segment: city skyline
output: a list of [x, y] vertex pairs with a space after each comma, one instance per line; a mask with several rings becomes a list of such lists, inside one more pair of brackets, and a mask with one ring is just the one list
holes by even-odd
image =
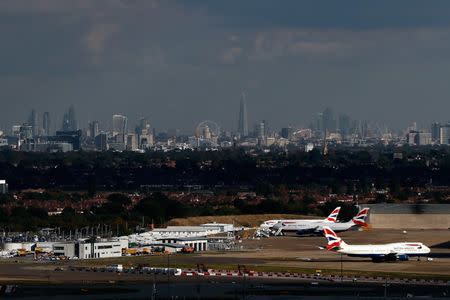
[[[397, 129], [414, 121], [427, 125], [431, 120], [448, 120], [450, 88], [446, 83], [450, 68], [450, 3], [436, 0], [434, 5], [425, 6], [419, 1], [380, 1], [376, 3], [351, 1], [344, 5], [329, 1], [285, 1], [282, 5], [274, 1], [229, 1], [225, 4], [203, 1], [113, 1], [91, 0], [83, 1], [55, 0], [30, 2], [22, 0], [4, 0], [0, 5], [3, 39], [0, 55], [2, 66], [0, 77], [0, 127], [9, 127], [17, 120], [27, 119], [31, 107], [40, 112], [50, 111], [54, 117], [53, 126], [62, 122], [59, 118], [70, 104], [74, 104], [80, 116], [78, 120], [82, 126], [93, 120], [108, 121], [111, 115], [119, 113], [133, 120], [147, 115], [158, 128], [193, 128], [202, 120], [212, 120], [236, 131], [238, 122], [236, 108], [241, 90], [246, 90], [249, 124], [268, 119], [272, 127], [281, 128], [286, 123], [307, 125], [314, 115], [329, 106], [361, 120], [378, 121]], [[33, 18], [33, 31], [26, 25]]]
[[[111, 131], [115, 133], [132, 133], [134, 128], [138, 129], [143, 126], [159, 132], [169, 132], [175, 130], [181, 134], [186, 135], [190, 135], [195, 134], [197, 125], [208, 120], [201, 120], [197, 122], [193, 128], [176, 128], [172, 126], [162, 127], [154, 124], [149, 117], [139, 117], [134, 119], [120, 113], [115, 113], [110, 116], [108, 120], [92, 119], [81, 125], [75, 113], [75, 108], [72, 103], [68, 109], [63, 112], [62, 116], [58, 117], [55, 113], [46, 111], [41, 112], [33, 108], [29, 111], [27, 119], [14, 121], [10, 126], [0, 125], [0, 130], [4, 133], [10, 132], [14, 126], [25, 125], [31, 126], [34, 135], [49, 135], [50, 132], [63, 131], [75, 131], [79, 129], [84, 130], [88, 132], [92, 131], [92, 123], [97, 127], [96, 132], [103, 131]], [[432, 133], [434, 124], [444, 125], [450, 124], [450, 120], [430, 120], [424, 123], [419, 123], [414, 121], [408, 124], [403, 124], [398, 128], [393, 128], [386, 124], [378, 121], [357, 119], [346, 112], [336, 111], [330, 107], [325, 107], [323, 111], [315, 114], [308, 120], [304, 120], [296, 124], [288, 123], [282, 123], [280, 127], [270, 128], [276, 132], [280, 132], [284, 128], [309, 128], [315, 130], [325, 130], [328, 132], [339, 132], [346, 135], [356, 133], [351, 131], [355, 126], [360, 127], [367, 123], [380, 128], [379, 130], [396, 133], [404, 132], [406, 130], [418, 130]], [[242, 92], [236, 114], [238, 121], [237, 125], [229, 127], [223, 127], [222, 124], [217, 123], [221, 130], [224, 131], [239, 134], [242, 138], [260, 130], [261, 123], [266, 123], [269, 121], [255, 117], [249, 122], [247, 109], [246, 94]], [[122, 125], [117, 125], [118, 119], [124, 119], [120, 121]], [[124, 127], [118, 131], [117, 126]]]

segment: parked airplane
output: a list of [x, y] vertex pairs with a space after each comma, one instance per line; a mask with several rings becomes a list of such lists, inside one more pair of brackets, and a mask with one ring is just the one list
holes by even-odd
[[345, 254], [351, 257], [367, 257], [371, 258], [373, 262], [394, 261], [399, 260], [404, 261], [414, 256], [418, 257], [422, 256], [426, 256], [430, 253], [430, 249], [422, 243], [418, 242], [403, 242], [383, 244], [374, 244], [348, 245], [340, 238], [336, 234], [330, 227], [324, 226], [323, 231], [328, 242], [327, 246], [327, 250]]
[[370, 208], [364, 208], [359, 211], [357, 215], [347, 222], [323, 223], [318, 223], [316, 227], [306, 228], [300, 228], [295, 232], [299, 235], [310, 234], [312, 233], [317, 234], [321, 234], [325, 225], [329, 227], [336, 232], [340, 232], [349, 230], [354, 227], [366, 227], [369, 225], [366, 221]]
[[[269, 220], [262, 223], [260, 227], [263, 229], [271, 229], [275, 231], [275, 235], [280, 234], [286, 228], [314, 228], [318, 226], [318, 224], [332, 224], [337, 221], [337, 217], [340, 211], [341, 207], [336, 207], [327, 218], [323, 219], [297, 219], [275, 220]], [[295, 232], [300, 229], [290, 230]]]

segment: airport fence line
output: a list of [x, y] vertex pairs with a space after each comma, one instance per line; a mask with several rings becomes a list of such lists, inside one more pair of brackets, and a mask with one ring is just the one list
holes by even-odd
[[422, 279], [400, 278], [388, 278], [379, 276], [375, 277], [367, 276], [347, 276], [314, 274], [283, 272], [270, 272], [248, 271], [224, 270], [218, 270], [210, 269], [207, 271], [200, 271], [193, 269], [165, 268], [153, 268], [149, 267], [139, 268], [125, 268], [119, 271], [106, 268], [92, 267], [69, 267], [69, 271], [98, 272], [108, 272], [128, 274], [146, 274], [153, 275], [158, 274], [185, 277], [203, 276], [208, 277], [244, 277], [251, 278], [274, 279], [308, 280], [335, 282], [346, 282], [383, 283], [388, 282], [389, 284], [420, 285], [450, 286], [450, 281], [446, 281], [441, 279]]

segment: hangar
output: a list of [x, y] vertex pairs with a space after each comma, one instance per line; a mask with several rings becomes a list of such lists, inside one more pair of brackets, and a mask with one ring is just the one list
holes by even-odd
[[368, 204], [363, 206], [370, 207], [370, 211], [369, 222], [373, 228], [382, 229], [450, 229], [450, 204], [392, 204], [384, 203], [382, 204]]

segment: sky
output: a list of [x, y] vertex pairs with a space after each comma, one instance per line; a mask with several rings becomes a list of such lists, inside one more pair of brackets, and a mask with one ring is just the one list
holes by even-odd
[[426, 126], [433, 121], [448, 121], [450, 109], [450, 1], [382, 0], [373, 1], [297, 0], [225, 0], [0, 0], [0, 128], [24, 122], [33, 108], [40, 114], [50, 111], [54, 129], [59, 129], [64, 111], [73, 103], [81, 126], [86, 126], [89, 121], [98, 120], [105, 129], [111, 124], [111, 115], [119, 113], [128, 116], [131, 127], [138, 118], [148, 117], [155, 129], [178, 128], [185, 132], [194, 131], [196, 124], [204, 120], [212, 120], [228, 130], [237, 130], [240, 95], [245, 90], [247, 101], [249, 126], [264, 118], [273, 129], [289, 126], [308, 125], [318, 113], [328, 107], [357, 119], [381, 122], [395, 128], [402, 128], [415, 121]]

